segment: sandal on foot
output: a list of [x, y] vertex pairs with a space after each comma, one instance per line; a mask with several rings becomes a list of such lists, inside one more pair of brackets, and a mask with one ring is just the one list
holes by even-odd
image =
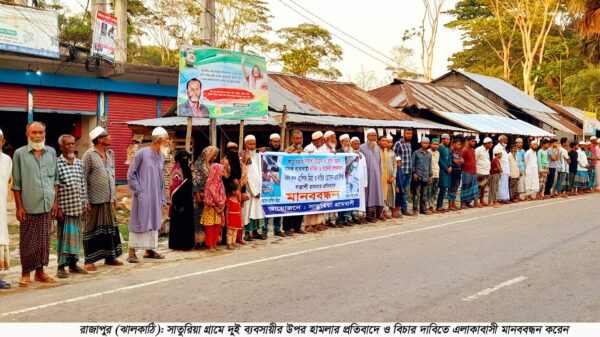
[[84, 266], [85, 270], [90, 271], [96, 271], [97, 269], [97, 268], [93, 263], [91, 264], [85, 264]]
[[132, 255], [127, 258], [127, 262], [132, 263], [139, 263], [139, 260], [137, 256], [136, 255]]
[[68, 278], [69, 276], [65, 269], [58, 269], [57, 272], [56, 276], [59, 278]]
[[158, 259], [164, 259], [165, 257], [165, 256], [153, 250], [149, 252], [144, 254], [143, 258]]
[[28, 287], [30, 285], [31, 281], [29, 276], [25, 277], [21, 277], [19, 284], [19, 287]]
[[34, 277], [34, 280], [38, 282], [47, 283], [52, 283], [56, 282], [55, 280], [46, 273], [38, 274], [37, 272]]
[[118, 266], [122, 266], [123, 264], [124, 263], [116, 259], [113, 260], [105, 260], [105, 265]]
[[77, 265], [74, 265], [69, 267], [69, 272], [71, 273], [84, 274], [88, 274], [88, 271], [82, 268]]

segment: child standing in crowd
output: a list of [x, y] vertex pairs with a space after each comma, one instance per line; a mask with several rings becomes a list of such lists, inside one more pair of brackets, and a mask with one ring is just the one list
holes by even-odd
[[225, 170], [223, 165], [214, 162], [210, 167], [209, 174], [205, 187], [204, 198], [204, 208], [201, 219], [201, 224], [205, 226], [205, 244], [210, 251], [219, 250], [216, 248], [223, 221], [223, 214], [226, 198], [224, 185], [222, 179], [225, 173]]
[[226, 207], [227, 231], [227, 249], [230, 250], [234, 247], [237, 237], [238, 231], [242, 229], [242, 220], [240, 200], [241, 192], [237, 184], [235, 188], [231, 191], [225, 203]]
[[496, 148], [494, 151], [494, 157], [491, 162], [490, 175], [490, 181], [488, 196], [488, 205], [491, 207], [498, 206], [502, 206], [498, 201], [497, 196], [499, 185], [499, 181], [502, 170], [500, 161], [502, 157], [503, 153], [502, 149]]

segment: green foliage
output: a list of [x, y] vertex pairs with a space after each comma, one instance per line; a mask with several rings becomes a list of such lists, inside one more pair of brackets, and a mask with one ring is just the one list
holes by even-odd
[[566, 79], [565, 89], [566, 103], [580, 108], [589, 111], [600, 113], [600, 68], [596, 67], [592, 67], [587, 69], [582, 70], [578, 73]]
[[[595, 88], [596, 82], [590, 78], [593, 74], [597, 74], [597, 70], [588, 70], [587, 59], [582, 55], [580, 46], [583, 42], [577, 33], [576, 20], [570, 17], [568, 13], [563, 12], [559, 23], [553, 27], [546, 42], [543, 60], [532, 70], [532, 78], [535, 82], [536, 86], [535, 94], [537, 99], [552, 101], [562, 104], [572, 104], [583, 109], [592, 109], [592, 102], [598, 102], [591, 90]], [[498, 51], [502, 51], [501, 36], [497, 27], [497, 20], [487, 7], [489, 0], [462, 0], [457, 3], [454, 9], [446, 12], [455, 18], [445, 26], [450, 28], [459, 29], [463, 32], [463, 50], [455, 53], [449, 59], [451, 63], [450, 68], [455, 69], [462, 69], [472, 72], [495, 77], [503, 78], [503, 62]], [[510, 49], [510, 73], [509, 82], [519, 88], [523, 88], [523, 81], [521, 61], [523, 56], [522, 46], [520, 42], [520, 33], [515, 31], [515, 40]], [[512, 26], [508, 18], [504, 18], [504, 37], [507, 37]]]
[[270, 23], [271, 17], [267, 2], [260, 0], [218, 0], [216, 3], [217, 20], [216, 31], [216, 46], [219, 48], [237, 51], [246, 51], [251, 47], [253, 52], [261, 52], [265, 51], [269, 44], [268, 40], [263, 36], [272, 30]]
[[315, 76], [335, 80], [341, 76], [341, 72], [332, 65], [342, 59], [343, 49], [332, 41], [332, 37], [329, 31], [319, 26], [313, 24], [305, 23], [295, 27], [284, 28], [277, 31], [278, 36], [281, 42], [271, 44], [272, 50], [278, 54], [276, 60], [283, 64], [283, 71], [302, 76]]

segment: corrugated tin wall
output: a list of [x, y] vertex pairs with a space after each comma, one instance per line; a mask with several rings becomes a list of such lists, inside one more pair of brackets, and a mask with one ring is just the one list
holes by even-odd
[[117, 94], [110, 94], [108, 97], [108, 112], [107, 117], [108, 123], [108, 127], [112, 140], [112, 145], [111, 147], [115, 154], [115, 166], [116, 179], [122, 181], [126, 181], [128, 166], [124, 163], [127, 159], [127, 146], [131, 144], [132, 133], [128, 126], [122, 122], [145, 119], [156, 118], [157, 110], [157, 98], [141, 96]]
[[0, 107], [11, 108], [18, 108], [27, 109], [27, 99], [28, 93], [26, 87], [17, 85], [0, 84]]
[[62, 110], [69, 111], [77, 111], [96, 112], [98, 105], [98, 92], [69, 90], [46, 88], [35, 88], [33, 94], [34, 104], [33, 102], [34, 113], [36, 109]]

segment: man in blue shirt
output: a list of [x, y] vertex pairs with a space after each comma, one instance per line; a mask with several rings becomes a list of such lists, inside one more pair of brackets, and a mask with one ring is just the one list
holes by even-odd
[[515, 143], [517, 147], [517, 151], [516, 156], [518, 166], [520, 174], [519, 178], [518, 187], [519, 196], [518, 201], [524, 201], [524, 199], [520, 197], [520, 193], [521, 194], [525, 192], [525, 165], [524, 160], [526, 151], [523, 148], [523, 138], [517, 138]]

